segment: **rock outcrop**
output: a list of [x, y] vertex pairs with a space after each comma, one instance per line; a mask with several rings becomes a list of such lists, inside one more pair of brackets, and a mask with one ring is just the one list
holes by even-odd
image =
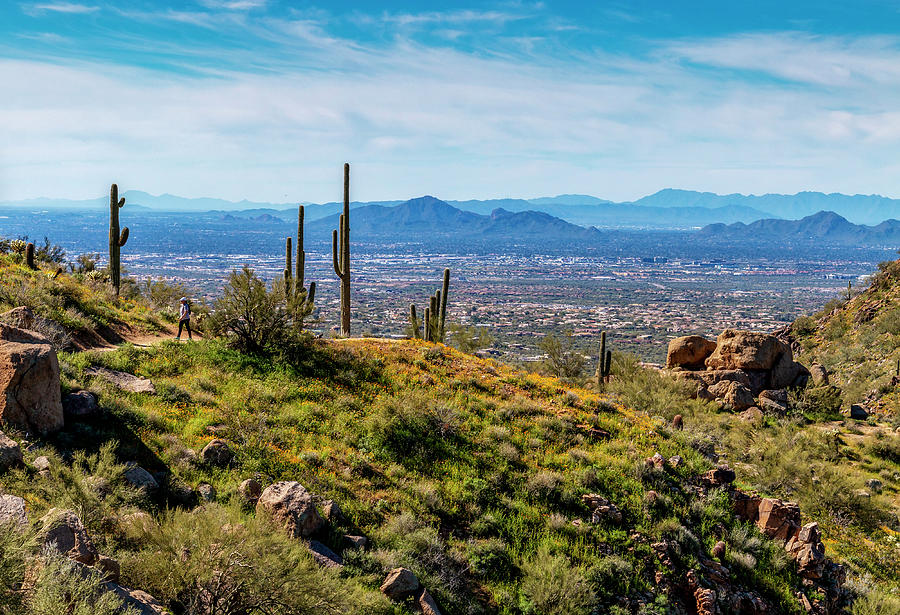
[[42, 544], [46, 547], [51, 547], [60, 553], [76, 561], [90, 566], [94, 564], [98, 557], [98, 552], [82, 523], [80, 519], [74, 512], [65, 510], [51, 509], [38, 521], [41, 528], [39, 535]]
[[44, 433], [59, 430], [65, 424], [61, 399], [58, 358], [48, 338], [0, 323], [0, 422], [9, 423], [23, 430]]
[[85, 374], [89, 376], [100, 377], [121, 390], [128, 392], [137, 393], [156, 394], [156, 390], [151, 380], [127, 373], [96, 366], [85, 369]]
[[[677, 338], [670, 343], [666, 366], [677, 378], [697, 382], [697, 398], [717, 402], [739, 413], [755, 406], [765, 412], [783, 414], [787, 409], [787, 388], [805, 386], [811, 373], [802, 365], [794, 361], [791, 346], [775, 336], [763, 333], [727, 329], [720, 334], [715, 342], [696, 336]], [[767, 390], [768, 395], [758, 401], [754, 400]], [[701, 364], [698, 357], [707, 355]]]
[[25, 506], [25, 500], [18, 496], [7, 494], [0, 494], [0, 526], [7, 524], [19, 525], [23, 527], [27, 525], [27, 516]]
[[381, 592], [391, 599], [396, 600], [401, 600], [414, 594], [419, 588], [419, 582], [416, 576], [411, 570], [402, 567], [391, 570], [380, 587]]

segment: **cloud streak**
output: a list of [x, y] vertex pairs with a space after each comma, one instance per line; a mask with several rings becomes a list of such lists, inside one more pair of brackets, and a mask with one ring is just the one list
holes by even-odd
[[[387, 44], [345, 38], [332, 30], [328, 16], [248, 19], [197, 11], [196, 25], [216, 32], [214, 39], [185, 48], [167, 40], [159, 53], [193, 70], [174, 73], [106, 63], [0, 59], [0, 82], [14, 84], [11, 95], [0, 99], [0, 200], [45, 195], [92, 197], [111, 181], [152, 192], [262, 200], [334, 200], [342, 161], [355, 163], [354, 199], [401, 198], [430, 193], [447, 198], [518, 196], [582, 192], [626, 200], [670, 186], [729, 192], [794, 192], [802, 189], [899, 194], [897, 155], [900, 144], [900, 113], [896, 109], [900, 86], [900, 40], [882, 37], [824, 37], [792, 32], [657, 41], [643, 54], [596, 51], [556, 54], [539, 45], [526, 49], [507, 38], [476, 54], [395, 34]], [[246, 49], [219, 46], [218, 41], [239, 31], [259, 43]], [[464, 19], [452, 14], [423, 20], [439, 28]], [[120, 44], [139, 49], [151, 42], [129, 37]], [[161, 12], [140, 19], [172, 21], [171, 13]]]

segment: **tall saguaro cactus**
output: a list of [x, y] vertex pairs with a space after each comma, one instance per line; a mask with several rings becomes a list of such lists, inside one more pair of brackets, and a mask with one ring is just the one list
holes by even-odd
[[304, 289], [305, 273], [304, 228], [304, 206], [300, 205], [298, 211], [298, 223], [296, 261], [296, 279], [292, 279], [292, 239], [289, 235], [286, 239], [284, 276], [285, 286], [285, 292], [288, 304], [294, 313], [295, 324], [302, 329], [303, 319], [313, 311], [316, 286], [315, 282], [311, 282], [308, 289]]
[[339, 230], [333, 230], [332, 234], [333, 254], [333, 265], [335, 273], [340, 280], [341, 330], [340, 331], [342, 336], [346, 337], [350, 336], [351, 329], [350, 314], [350, 294], [351, 290], [350, 267], [350, 227], [349, 218], [350, 214], [349, 181], [350, 166], [345, 162], [344, 169], [343, 211], [339, 220]]
[[118, 297], [120, 289], [120, 249], [126, 244], [129, 234], [129, 230], [126, 226], [120, 233], [119, 220], [119, 209], [123, 207], [125, 203], [125, 197], [119, 198], [117, 184], [111, 184], [110, 195], [109, 251], [109, 269], [110, 281]]

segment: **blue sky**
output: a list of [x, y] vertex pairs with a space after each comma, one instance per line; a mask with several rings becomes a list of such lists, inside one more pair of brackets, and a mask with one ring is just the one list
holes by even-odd
[[900, 194], [900, 2], [506, 2], [469, 4], [450, 2], [311, 3], [256, 0], [15, 2], [3, 0], [0, 13], [0, 201], [41, 196], [81, 198], [100, 196], [111, 181], [147, 192], [272, 201], [320, 201], [340, 198], [340, 167], [345, 160], [353, 164], [353, 198], [367, 200], [410, 197], [428, 193], [451, 199], [537, 196], [577, 192], [625, 201], [667, 187], [750, 193], [811, 191]]

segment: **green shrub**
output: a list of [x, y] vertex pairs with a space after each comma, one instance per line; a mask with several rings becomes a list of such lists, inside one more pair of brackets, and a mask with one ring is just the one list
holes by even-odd
[[203, 605], [215, 604], [217, 613], [263, 612], [278, 615], [301, 613], [388, 613], [389, 606], [384, 598], [372, 591], [363, 590], [351, 580], [338, 578], [316, 566], [304, 545], [289, 538], [276, 528], [261, 520], [241, 518], [239, 514], [213, 504], [192, 512], [169, 511], [160, 523], [137, 541], [144, 548], [122, 556], [123, 582], [129, 586], [140, 587], [172, 605], [179, 604], [188, 612], [207, 612]]
[[134, 607], [126, 606], [121, 598], [106, 589], [101, 575], [95, 571], [82, 567], [66, 557], [58, 554], [46, 553], [36, 580], [34, 590], [27, 600], [26, 615], [138, 615], [138, 611]]
[[851, 611], [853, 615], [894, 615], [900, 612], [900, 597], [882, 592], [874, 591], [862, 596], [856, 599], [854, 603]]
[[817, 387], [810, 387], [797, 392], [790, 393], [790, 399], [791, 413], [802, 416], [811, 421], [817, 422], [841, 420], [840, 410], [842, 404], [841, 391], [835, 386], [819, 386]]
[[412, 392], [395, 397], [391, 397], [381, 401], [365, 422], [371, 448], [403, 464], [415, 464], [432, 462], [452, 454], [460, 423], [455, 410], [449, 406], [431, 399], [422, 393]]
[[[2, 522], [0, 526], [0, 605], [8, 605], [11, 609], [20, 605], [22, 596], [19, 590], [26, 572], [26, 559], [33, 547], [33, 541], [31, 535], [24, 532], [12, 522]], [[0, 612], [4, 612], [1, 606]]]
[[515, 567], [506, 543], [499, 539], [491, 539], [473, 542], [469, 547], [467, 552], [469, 564], [473, 573], [483, 578], [500, 580], [509, 578], [514, 571]]
[[589, 569], [588, 578], [596, 593], [606, 601], [612, 600], [620, 596], [627, 595], [633, 579], [633, 565], [627, 560], [617, 555], [611, 555], [602, 558]]
[[551, 555], [545, 550], [541, 550], [527, 563], [523, 566], [523, 577], [520, 587], [520, 607], [524, 613], [531, 615], [586, 615], [590, 613], [596, 601], [596, 597], [588, 582], [579, 569], [572, 566], [566, 558], [560, 555]]

